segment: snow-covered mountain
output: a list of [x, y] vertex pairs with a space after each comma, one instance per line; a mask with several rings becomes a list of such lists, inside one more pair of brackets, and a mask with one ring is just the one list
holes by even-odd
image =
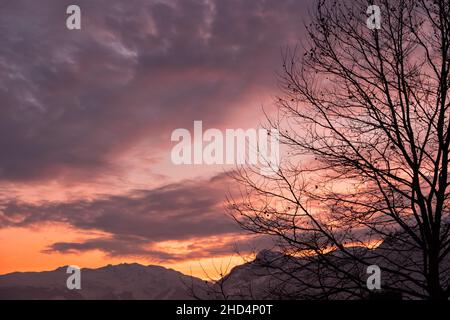
[[[340, 274], [332, 269], [321, 269], [314, 258], [303, 258], [287, 256], [279, 252], [264, 250], [257, 254], [254, 260], [235, 267], [223, 278], [213, 283], [185, 275], [179, 272], [158, 266], [145, 266], [137, 264], [124, 264], [113, 266], [109, 265], [98, 269], [81, 269], [81, 290], [69, 290], [66, 286], [66, 280], [70, 275], [66, 273], [67, 267], [62, 267], [53, 271], [16, 273], [0, 276], [0, 299], [155, 299], [159, 300], [176, 299], [357, 299], [370, 298], [365, 289], [362, 295], [358, 295], [357, 288], [349, 278], [366, 279], [367, 275], [366, 264], [361, 264], [347, 258], [338, 250], [325, 254], [333, 265], [339, 265]], [[409, 274], [410, 280], [387, 274], [382, 274], [382, 286], [394, 288], [399, 287], [421, 292], [415, 281], [424, 281], [420, 267], [421, 257], [420, 252], [411, 248], [400, 250], [396, 241], [387, 241], [373, 250], [363, 247], [356, 247], [349, 249], [355, 257], [361, 257], [367, 262], [388, 269]], [[444, 283], [449, 281], [450, 257], [445, 260], [446, 271], [441, 274]], [[388, 298], [400, 298], [397, 294]], [[415, 297], [403, 295], [406, 299]], [[383, 292], [389, 295], [396, 292]]]
[[191, 288], [201, 288], [206, 283], [198, 278], [188, 276], [176, 271], [158, 266], [145, 266], [137, 264], [121, 264], [114, 266], [110, 265], [96, 269], [81, 269], [81, 290], [68, 290], [66, 284], [67, 278], [71, 275], [66, 273], [67, 267], [62, 267], [52, 271], [40, 272], [18, 272], [0, 276], [0, 299], [156, 299], [160, 300], [177, 299], [192, 299], [190, 292]]
[[[209, 296], [218, 299], [334, 299], [342, 300], [353, 299], [417, 299], [419, 294], [425, 297], [427, 293], [423, 287], [419, 287], [419, 283], [425, 283], [422, 267], [422, 258], [421, 251], [404, 246], [400, 247], [397, 241], [387, 240], [375, 249], [369, 249], [365, 247], [355, 247], [347, 249], [353, 256], [365, 261], [364, 264], [352, 259], [338, 250], [327, 253], [322, 259], [326, 258], [329, 262], [326, 267], [313, 256], [305, 258], [285, 255], [279, 252], [264, 250], [258, 253], [254, 260], [234, 268], [223, 278], [214, 285], [209, 285]], [[368, 264], [378, 266], [381, 270], [381, 290], [371, 291], [366, 290], [367, 268]], [[450, 284], [450, 255], [443, 260], [441, 273], [442, 283]], [[364, 288], [354, 285], [361, 282]]]

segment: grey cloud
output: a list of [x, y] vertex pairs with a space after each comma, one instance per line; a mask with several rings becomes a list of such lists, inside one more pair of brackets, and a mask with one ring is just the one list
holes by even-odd
[[92, 201], [82, 200], [65, 203], [46, 203], [39, 205], [35, 205], [11, 201], [4, 203], [0, 220], [0, 227], [8, 227], [12, 226], [25, 227], [46, 222], [57, 222], [68, 223], [77, 228], [87, 230], [100, 230], [121, 237], [127, 237], [131, 236], [144, 238], [148, 241], [182, 240], [194, 237], [202, 237], [236, 232], [237, 228], [233, 221], [223, 213], [223, 202], [225, 198], [226, 186], [228, 178], [223, 178], [213, 182], [212, 180], [192, 182], [186, 181], [151, 190], [137, 190], [129, 194], [120, 196], [107, 196]]
[[0, 180], [24, 181], [67, 175], [80, 178], [110, 169], [114, 164], [114, 157], [142, 139], [148, 139], [156, 151], [161, 150], [169, 143], [169, 132], [175, 128], [190, 126], [194, 119], [202, 119], [212, 126], [222, 123], [232, 113], [231, 106], [255, 88], [271, 88], [274, 84], [274, 75], [280, 60], [280, 48], [288, 43], [299, 39], [307, 3], [313, 0], [208, 0], [183, 0], [168, 2], [141, 0], [78, 0], [77, 4], [82, 8], [82, 31], [68, 31], [65, 27], [65, 8], [74, 1], [46, 0], [36, 1], [4, 0], [0, 6]]
[[47, 253], [52, 253], [56, 252], [63, 253], [76, 253], [85, 252], [93, 250], [100, 250], [109, 256], [114, 257], [137, 257], [149, 259], [158, 262], [177, 262], [185, 260], [189, 260], [230, 255], [259, 252], [261, 249], [274, 248], [275, 246], [273, 239], [267, 236], [250, 236], [242, 239], [213, 243], [212, 245], [204, 246], [200, 244], [193, 244], [187, 247], [188, 252], [171, 253], [160, 250], [154, 250], [148, 240], [144, 238], [127, 236], [128, 237], [116, 236], [106, 238], [99, 238], [91, 239], [81, 242], [58, 242], [51, 245], [42, 252]]
[[[236, 238], [224, 243], [220, 240], [214, 244], [211, 236], [240, 236], [244, 235], [232, 219], [224, 213], [224, 199], [232, 179], [226, 174], [221, 174], [207, 180], [187, 181], [151, 190], [138, 190], [122, 196], [107, 196], [92, 201], [82, 200], [72, 202], [32, 204], [9, 201], [2, 203], [0, 208], [0, 228], [15, 227], [27, 227], [56, 222], [66, 223], [80, 230], [106, 232], [106, 236], [100, 236], [80, 242], [56, 242], [43, 251], [47, 253], [55, 252], [68, 253], [100, 250], [111, 256], [137, 256], [150, 258], [156, 261], [175, 261], [236, 253], [238, 251], [250, 251], [259, 247], [267, 247], [271, 241], [262, 237]], [[160, 242], [171, 240], [193, 240], [188, 253], [169, 253], [152, 247]], [[201, 241], [207, 241], [210, 245], [204, 246]]]
[[175, 261], [183, 258], [175, 254], [171, 254], [160, 250], [151, 250], [144, 247], [149, 244], [147, 240], [134, 237], [118, 238], [115, 237], [111, 238], [101, 238], [88, 240], [79, 243], [75, 242], [72, 243], [68, 242], [59, 242], [53, 244], [42, 252], [47, 253], [51, 253], [55, 252], [66, 253], [75, 253], [96, 250], [100, 250], [110, 256], [120, 256], [143, 257], [152, 259], [158, 261]]

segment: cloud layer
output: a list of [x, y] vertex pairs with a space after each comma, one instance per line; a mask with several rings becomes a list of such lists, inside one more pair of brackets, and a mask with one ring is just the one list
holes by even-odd
[[[276, 92], [276, 74], [281, 62], [281, 49], [300, 40], [306, 13], [311, 0], [177, 0], [170, 1], [128, 0], [76, 0], [82, 11], [82, 31], [68, 31], [65, 26], [66, 10], [73, 0], [2, 0], [0, 9], [0, 183], [44, 184], [51, 179], [69, 179], [75, 182], [102, 175], [119, 175], [117, 164], [126, 152], [142, 143], [155, 155], [170, 153], [170, 131], [182, 127], [191, 127], [194, 120], [201, 120], [212, 128], [232, 123], [249, 114], [261, 101], [254, 100], [251, 106], [246, 103], [250, 97]], [[82, 242], [55, 242], [45, 252], [80, 252], [98, 249], [110, 255], [141, 255], [166, 260], [215, 255], [233, 251], [233, 242], [226, 237], [238, 233], [237, 226], [223, 213], [223, 198], [232, 183], [224, 175], [210, 180], [184, 181], [147, 190], [124, 191], [122, 195], [106, 195], [91, 200], [81, 199], [59, 202], [43, 201], [33, 204], [5, 196], [0, 213], [0, 229], [19, 226], [25, 228], [46, 223], [65, 223], [77, 229], [101, 231], [107, 235]], [[188, 254], [169, 253], [158, 248], [158, 244], [169, 241], [208, 241], [218, 242], [208, 246], [192, 245]]]
[[1, 44], [0, 49], [0, 147], [0, 180], [22, 181], [67, 175], [79, 177], [95, 174], [109, 168], [114, 163], [115, 157], [143, 139], [148, 139], [155, 151], [168, 146], [171, 131], [176, 128], [190, 126], [193, 120], [200, 119], [212, 126], [219, 125], [237, 112], [245, 113], [246, 106], [238, 103], [247, 96], [273, 86], [280, 59], [280, 48], [298, 39], [306, 6], [300, 0], [226, 0], [185, 0], [166, 2], [142, 0], [119, 1], [103, 0], [90, 1], [82, 0], [77, 1], [82, 13], [82, 31], [70, 31], [65, 28], [66, 7], [74, 1], [32, 1], [8, 0], [2, 2], [0, 21]]
[[62, 252], [100, 249], [112, 255], [139, 255], [156, 256], [161, 259], [170, 258], [170, 255], [148, 249], [152, 244], [168, 241], [183, 241], [199, 238], [203, 238], [233, 234], [238, 232], [237, 227], [230, 218], [224, 214], [224, 203], [226, 191], [226, 185], [230, 183], [229, 178], [225, 175], [221, 175], [205, 181], [186, 181], [151, 190], [137, 190], [129, 194], [121, 196], [108, 196], [90, 201], [84, 200], [62, 203], [46, 203], [39, 205], [35, 205], [11, 201], [2, 204], [3, 211], [0, 217], [0, 227], [29, 227], [46, 223], [64, 223], [80, 230], [100, 231], [111, 236], [92, 239], [82, 243], [55, 243], [48, 251], [58, 251]]

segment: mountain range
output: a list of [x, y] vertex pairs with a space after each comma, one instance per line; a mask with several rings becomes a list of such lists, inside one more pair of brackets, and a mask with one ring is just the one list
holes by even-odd
[[104, 300], [135, 299], [139, 300], [148, 299], [164, 300], [183, 299], [193, 299], [188, 289], [192, 287], [200, 287], [204, 286], [205, 281], [197, 278], [188, 276], [174, 270], [158, 266], [145, 266], [138, 264], [122, 264], [118, 265], [110, 265], [96, 269], [81, 269], [81, 289], [69, 290], [65, 284], [70, 274], [66, 273], [67, 267], [61, 267], [53, 271], [35, 272], [16, 272], [0, 276], [0, 299], [10, 299], [71, 300], [94, 299]]
[[[347, 258], [338, 250], [328, 253], [326, 257], [332, 263], [340, 266], [344, 273], [339, 274], [329, 269], [317, 273], [318, 264], [313, 259], [288, 256], [276, 251], [262, 250], [256, 255], [255, 259], [226, 271], [223, 277], [217, 281], [211, 282], [183, 274], [174, 270], [152, 265], [128, 264], [110, 265], [96, 269], [81, 268], [81, 289], [69, 290], [66, 285], [68, 277], [67, 266], [51, 271], [39, 272], [16, 272], [0, 276], [0, 300], [11, 299], [43, 299], [48, 300], [57, 299], [80, 300], [84, 299], [107, 300], [160, 300], [191, 299], [344, 299], [372, 298], [368, 295], [358, 296], [354, 284], [348, 280], [348, 275], [363, 279], [367, 278], [367, 267]], [[382, 286], [388, 285], [392, 288], [401, 287], [420, 292], [416, 281], [423, 281], [423, 276], [419, 269], [421, 258], [420, 252], [412, 249], [398, 250], [398, 242], [386, 240], [380, 246], [374, 249], [355, 247], [351, 249], [354, 256], [363, 258], [368, 262], [381, 267], [402, 271], [407, 271], [410, 275], [410, 280], [406, 280], [387, 274], [382, 274]], [[448, 273], [442, 272], [443, 282], [447, 281]], [[450, 267], [450, 261], [446, 258], [445, 265]], [[403, 298], [396, 295], [388, 298]], [[407, 299], [415, 296], [402, 296]], [[383, 292], [388, 294], [393, 292]]]

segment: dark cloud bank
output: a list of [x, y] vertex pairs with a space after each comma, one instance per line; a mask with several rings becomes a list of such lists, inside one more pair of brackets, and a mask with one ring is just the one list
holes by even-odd
[[70, 31], [65, 28], [66, 7], [74, 1], [47, 0], [37, 1], [4, 0], [0, 5], [0, 149], [0, 180], [24, 181], [49, 177], [57, 177], [63, 174], [92, 175], [108, 168], [116, 155], [142, 139], [150, 139], [155, 150], [169, 143], [170, 132], [177, 127], [190, 127], [194, 119], [200, 119], [212, 126], [219, 124], [235, 111], [229, 108], [254, 88], [269, 88], [275, 84], [275, 73], [279, 68], [281, 47], [299, 40], [306, 8], [305, 1], [293, 0], [204, 0], [157, 1], [141, 0], [116, 1], [106, 0], [76, 0], [82, 11], [82, 30]]
[[[46, 251], [72, 252], [99, 249], [113, 256], [124, 256], [128, 255], [145, 256], [162, 260], [173, 260], [176, 256], [147, 249], [151, 245], [162, 241], [179, 240], [185, 240], [230, 234], [238, 232], [237, 226], [230, 218], [224, 214], [224, 203], [226, 191], [226, 186], [230, 181], [226, 175], [221, 175], [208, 180], [198, 181], [186, 181], [151, 190], [136, 190], [129, 194], [121, 196], [107, 196], [94, 200], [81, 200], [59, 203], [47, 203], [35, 205], [13, 201], [9, 201], [2, 204], [2, 215], [0, 215], [0, 227], [28, 227], [45, 223], [66, 223], [80, 230], [93, 230], [105, 232], [112, 236], [98, 238], [79, 243], [55, 243]], [[226, 253], [233, 249], [230, 244], [225, 244], [225, 248], [215, 247], [212, 251]], [[193, 248], [192, 255], [205, 255], [213, 254], [199, 248]]]

